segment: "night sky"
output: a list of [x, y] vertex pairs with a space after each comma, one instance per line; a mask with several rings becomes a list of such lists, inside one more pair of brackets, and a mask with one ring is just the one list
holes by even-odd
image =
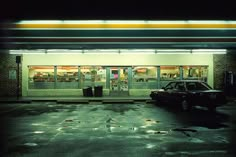
[[93, 20], [99, 19], [110, 20], [178, 20], [236, 20], [236, 5], [233, 4], [233, 2], [225, 0], [217, 1], [190, 0], [186, 1], [176, 0], [158, 0], [152, 1], [148, 0], [132, 1], [113, 0], [107, 1], [98, 0], [94, 1], [90, 0], [79, 0], [55, 1], [49, 0], [45, 1], [41, 0], [27, 0], [7, 0], [0, 5], [0, 20], [19, 20], [23, 19], [28, 20], [53, 20], [86, 20], [84, 19]]

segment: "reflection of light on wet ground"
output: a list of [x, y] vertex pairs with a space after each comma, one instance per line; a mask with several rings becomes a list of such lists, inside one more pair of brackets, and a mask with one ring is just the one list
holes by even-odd
[[130, 128], [135, 131], [138, 130], [138, 129], [139, 128], [135, 127]]
[[59, 127], [59, 128], [55, 130], [60, 131], [62, 130], [62, 127]]
[[34, 131], [35, 134], [40, 134], [44, 133], [44, 131]]
[[164, 131], [152, 130], [147, 130], [146, 133], [153, 134], [160, 134], [164, 135], [168, 134], [168, 131]]
[[93, 130], [98, 130], [98, 128], [93, 128]]
[[155, 147], [155, 145], [153, 144], [146, 144], [146, 148], [150, 148], [148, 149]]
[[191, 140], [189, 141], [196, 143], [204, 143], [204, 141], [198, 138], [191, 138]]
[[23, 145], [28, 146], [32, 146], [33, 147], [39, 145], [36, 143], [26, 143]]
[[145, 124], [139, 127], [144, 128], [146, 128], [155, 124], [159, 123], [160, 121], [153, 120], [149, 119], [146, 119], [144, 123]]
[[148, 130], [145, 132], [150, 133], [152, 133], [153, 134], [157, 132], [158, 131], [152, 130]]
[[36, 126], [40, 126], [44, 124], [40, 123], [32, 123], [31, 125]]

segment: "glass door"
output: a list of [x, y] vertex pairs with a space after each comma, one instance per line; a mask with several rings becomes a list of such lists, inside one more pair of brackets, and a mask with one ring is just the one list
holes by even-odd
[[113, 96], [123, 96], [127, 95], [128, 97], [128, 90], [129, 92], [128, 85], [128, 67], [111, 67], [110, 70], [110, 95]]

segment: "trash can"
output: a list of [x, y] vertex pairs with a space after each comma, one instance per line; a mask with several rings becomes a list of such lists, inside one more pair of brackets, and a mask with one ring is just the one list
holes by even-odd
[[102, 97], [103, 95], [103, 86], [95, 86], [94, 89], [94, 96], [97, 97]]
[[83, 96], [88, 97], [92, 97], [93, 96], [92, 87], [84, 87], [83, 90]]

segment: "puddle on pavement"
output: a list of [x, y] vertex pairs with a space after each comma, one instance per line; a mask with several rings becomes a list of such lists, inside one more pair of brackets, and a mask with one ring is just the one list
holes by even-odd
[[70, 119], [66, 119], [65, 122], [74, 122], [74, 120]]
[[193, 136], [190, 134], [198, 132], [196, 131], [198, 130], [187, 128], [174, 128], [176, 129], [172, 129], [172, 131], [175, 131], [183, 133], [185, 136], [189, 137]]
[[99, 109], [97, 108], [93, 108], [89, 111], [97, 111]]
[[210, 122], [204, 121], [206, 122], [202, 121], [198, 121], [200, 122], [195, 122], [195, 125], [205, 127], [209, 129], [217, 129], [224, 128], [228, 128], [229, 126], [225, 124], [216, 122]]
[[20, 155], [18, 156], [22, 155], [23, 157], [23, 154], [28, 153], [38, 146], [38, 145], [37, 143], [29, 142], [28, 143], [20, 144], [22, 145], [17, 145], [11, 148], [9, 148], [9, 152], [12, 154], [18, 153], [17, 154], [17, 156]]
[[137, 106], [125, 104], [108, 104], [110, 105], [106, 105], [104, 109], [105, 110], [109, 110], [111, 111], [120, 113], [122, 116], [125, 112], [132, 111], [136, 111], [140, 109], [137, 107]]
[[108, 123], [116, 123], [116, 120], [115, 120], [111, 118], [110, 118], [105, 122]]
[[206, 142], [198, 138], [192, 138], [191, 137], [190, 142], [197, 143], [203, 143]]

